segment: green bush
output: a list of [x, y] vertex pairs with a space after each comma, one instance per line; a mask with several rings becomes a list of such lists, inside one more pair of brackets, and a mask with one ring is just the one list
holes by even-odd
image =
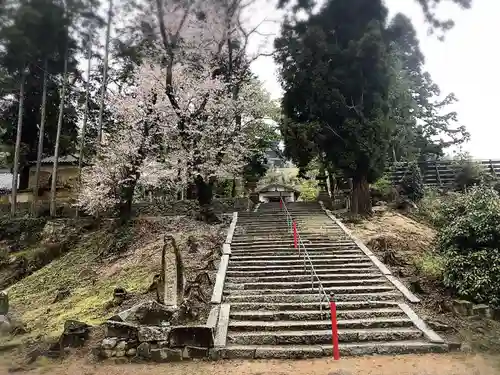
[[441, 255], [428, 252], [414, 259], [414, 263], [419, 273], [429, 279], [441, 281], [443, 278], [445, 267], [445, 258]]
[[453, 193], [443, 205], [437, 222], [441, 227], [438, 234], [438, 249], [445, 258], [444, 284], [450, 287], [463, 297], [479, 303], [486, 303], [496, 306], [500, 306], [500, 197], [494, 189], [485, 185], [472, 187], [466, 194]]
[[440, 211], [444, 201], [445, 197], [439, 193], [436, 189], [430, 188], [425, 188], [423, 198], [418, 202], [417, 206], [418, 208], [417, 215], [426, 222], [434, 226], [438, 224], [440, 216]]
[[303, 180], [301, 181], [299, 189], [301, 193], [300, 198], [304, 201], [315, 201], [317, 198], [319, 190], [318, 186], [318, 182], [315, 180], [311, 179], [309, 180]]
[[454, 186], [455, 190], [461, 191], [465, 191], [466, 189], [475, 185], [479, 185], [484, 177], [485, 173], [482, 168], [481, 164], [480, 164], [471, 160], [464, 159], [466, 160], [458, 160], [454, 165], [455, 173]]
[[375, 183], [371, 184], [371, 196], [374, 201], [378, 200], [382, 200], [388, 202], [394, 200], [394, 189], [388, 174], [384, 174], [381, 178], [378, 179]]
[[416, 202], [422, 199], [424, 195], [424, 187], [422, 175], [419, 167], [417, 163], [411, 163], [407, 171], [404, 176], [400, 182], [400, 184], [402, 191], [408, 198], [414, 202]]

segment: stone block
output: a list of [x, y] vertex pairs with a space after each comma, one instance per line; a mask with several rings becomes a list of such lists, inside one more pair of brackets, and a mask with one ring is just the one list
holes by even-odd
[[468, 316], [472, 315], [472, 303], [468, 301], [462, 300], [454, 300], [453, 303], [453, 311], [457, 314], [463, 316]]
[[91, 327], [85, 323], [74, 320], [67, 320], [64, 325], [64, 330], [59, 340], [60, 347], [63, 348], [70, 347], [74, 348], [83, 346], [85, 342], [89, 337]]
[[135, 356], [137, 352], [137, 349], [135, 348], [131, 348], [126, 351], [126, 356], [131, 357]]
[[143, 303], [136, 305], [129, 309], [121, 312], [113, 317], [112, 320], [134, 323], [145, 325], [154, 325], [161, 326], [169, 323], [175, 310], [173, 308], [162, 305], [155, 301], [148, 301]]
[[109, 337], [102, 340], [101, 347], [106, 350], [111, 349], [112, 349], [116, 346], [117, 342], [117, 339], [113, 337]]
[[177, 326], [171, 328], [169, 338], [170, 347], [178, 347], [191, 346], [198, 347], [209, 348], [213, 347], [213, 331], [210, 327], [204, 326]]
[[141, 326], [140, 326], [139, 325], [138, 332], [138, 338], [139, 342], [147, 342], [168, 341], [169, 339], [169, 334], [171, 329], [168, 327]]
[[137, 348], [137, 356], [138, 356], [145, 359], [150, 359], [151, 357], [151, 344], [147, 342], [142, 342]]
[[182, 349], [159, 348], [157, 349], [152, 349], [151, 351], [151, 355], [150, 359], [155, 362], [169, 362], [178, 361], [182, 360]]
[[115, 337], [119, 339], [124, 339], [137, 340], [138, 336], [138, 327], [136, 324], [124, 322], [114, 321], [109, 320], [105, 322], [105, 337]]
[[204, 348], [191, 346], [186, 346], [183, 350], [182, 354], [184, 359], [201, 358], [208, 358], [209, 350], [208, 348]]
[[9, 302], [8, 293], [4, 291], [1, 291], [0, 294], [0, 315], [7, 315], [7, 314], [9, 311]]
[[474, 305], [472, 308], [472, 314], [475, 315], [485, 318], [490, 318], [491, 316], [491, 312], [489, 306], [484, 304], [477, 304], [479, 305]]
[[448, 342], [448, 349], [451, 351], [460, 351], [461, 349], [461, 345], [463, 345], [459, 342]]
[[491, 318], [496, 321], [500, 321], [500, 308], [491, 308]]
[[12, 326], [10, 321], [6, 315], [0, 315], [0, 336], [9, 335], [12, 329]]

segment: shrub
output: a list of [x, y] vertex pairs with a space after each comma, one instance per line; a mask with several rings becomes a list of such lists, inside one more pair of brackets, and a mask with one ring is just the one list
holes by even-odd
[[395, 198], [394, 189], [388, 174], [384, 174], [381, 178], [378, 179], [375, 183], [371, 184], [371, 195], [373, 201], [377, 201], [382, 200], [387, 202], [391, 201]]
[[454, 186], [455, 190], [461, 191], [465, 191], [466, 189], [475, 185], [479, 185], [481, 182], [485, 173], [482, 168], [480, 164], [471, 160], [464, 159], [466, 160], [458, 160], [454, 165], [455, 173]]
[[311, 179], [309, 180], [303, 180], [301, 181], [299, 189], [301, 193], [300, 198], [305, 201], [315, 201], [317, 198], [319, 192], [318, 183], [316, 180]]
[[438, 225], [440, 215], [440, 211], [443, 204], [445, 198], [438, 190], [431, 188], [425, 188], [423, 197], [417, 205], [418, 209], [417, 213], [419, 217], [428, 223], [434, 226]]
[[424, 194], [424, 187], [422, 175], [419, 167], [417, 163], [411, 163], [405, 175], [400, 182], [400, 185], [404, 194], [410, 199], [415, 202], [416, 202], [423, 198]]
[[429, 252], [427, 252], [414, 259], [414, 263], [420, 274], [424, 276], [429, 279], [441, 281], [443, 278], [445, 267], [445, 258], [441, 255]]
[[438, 249], [445, 257], [445, 264], [444, 281], [445, 285], [452, 288], [461, 296], [479, 303], [486, 303], [496, 306], [500, 306], [500, 199], [496, 191], [488, 186], [474, 186], [465, 194], [453, 193], [449, 200], [443, 203], [438, 220], [441, 227], [438, 234]]

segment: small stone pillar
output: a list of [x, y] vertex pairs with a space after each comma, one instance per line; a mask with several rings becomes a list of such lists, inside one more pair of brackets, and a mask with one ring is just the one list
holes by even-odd
[[9, 301], [7, 292], [3, 291], [1, 291], [0, 294], [0, 315], [7, 315], [7, 314], [9, 310]]

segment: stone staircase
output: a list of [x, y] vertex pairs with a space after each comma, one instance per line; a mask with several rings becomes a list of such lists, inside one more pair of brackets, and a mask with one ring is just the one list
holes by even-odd
[[[326, 300], [321, 304], [317, 287], [313, 290], [311, 286], [312, 277], [310, 267], [304, 268], [304, 260], [293, 247], [292, 235], [288, 231], [286, 219], [277, 202], [260, 205], [257, 212], [239, 213], [235, 232], [232, 239], [230, 256], [225, 279], [219, 324], [226, 325], [223, 330], [222, 346], [219, 351], [221, 358], [299, 358], [332, 355], [332, 340], [329, 304]], [[291, 203], [286, 206], [295, 219], [301, 236], [319, 278], [328, 295], [333, 293], [337, 302], [338, 329], [341, 355], [352, 355], [394, 353], [442, 352], [447, 350], [447, 346], [442, 339], [426, 326], [416, 315], [408, 305], [405, 296], [412, 295], [401, 283], [392, 281], [389, 271], [377, 260], [372, 260], [368, 250], [354, 240], [343, 227], [329, 217], [318, 203]]]

